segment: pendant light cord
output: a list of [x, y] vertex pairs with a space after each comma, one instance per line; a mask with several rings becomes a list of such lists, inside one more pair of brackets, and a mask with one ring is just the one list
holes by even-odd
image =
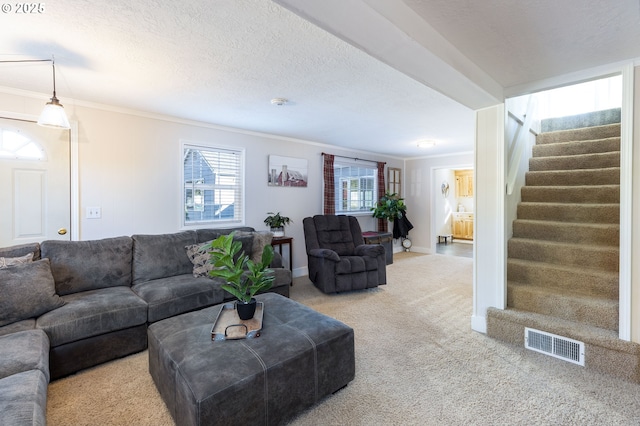
[[20, 60], [0, 60], [0, 63], [20, 63], [41, 62], [52, 62], [53, 70], [53, 96], [55, 99], [56, 95], [55, 73], [55, 60], [53, 54], [51, 59], [42, 59]]
[[57, 99], [56, 94], [56, 87], [55, 68], [55, 59], [53, 55], [51, 61], [52, 61], [53, 75], [53, 98]]
[[56, 91], [56, 86], [55, 63], [55, 59], [53, 54], [51, 59], [44, 59], [10, 60], [0, 60], [0, 63], [19, 63], [42, 62], [52, 62], [53, 74], [53, 98], [57, 100]]

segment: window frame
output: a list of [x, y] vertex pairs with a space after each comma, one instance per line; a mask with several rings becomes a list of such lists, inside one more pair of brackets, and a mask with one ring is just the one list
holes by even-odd
[[[34, 139], [30, 136], [16, 129], [7, 127], [0, 127], [0, 160], [34, 161], [41, 162], [45, 162], [48, 160], [46, 151], [43, 147], [41, 143]], [[8, 135], [15, 135], [14, 137], [21, 139], [23, 143], [18, 147], [11, 150], [7, 150], [3, 149], [4, 143], [4, 139]], [[32, 151], [38, 151], [38, 156], [19, 154], [20, 151], [30, 146]]]
[[[334, 197], [334, 202], [335, 214], [340, 215], [349, 215], [353, 216], [366, 215], [371, 215], [370, 207], [374, 207], [377, 200], [377, 164], [373, 163], [369, 164], [356, 161], [345, 160], [336, 158], [334, 161], [334, 184], [335, 188]], [[372, 181], [372, 188], [363, 190], [361, 188], [360, 181], [358, 187], [358, 192], [366, 191], [370, 193], [371, 200], [367, 200], [367, 195], [363, 196], [363, 203], [371, 202], [371, 206], [366, 206], [362, 209], [354, 210], [349, 209], [345, 210], [341, 208], [344, 200], [342, 196], [343, 188], [342, 184], [345, 180], [350, 182], [365, 179]], [[336, 175], [336, 171], [346, 167], [368, 169], [372, 175], [368, 176], [358, 174], [349, 178]], [[351, 198], [347, 197], [349, 203]], [[346, 188], [347, 192], [350, 189]]]
[[[246, 206], [245, 200], [246, 196], [246, 170], [245, 166], [246, 156], [246, 149], [238, 147], [209, 142], [186, 140], [182, 139], [180, 142], [179, 189], [179, 218], [181, 230], [209, 228], [219, 228], [240, 226], [244, 226], [245, 222]], [[187, 149], [202, 151], [219, 152], [230, 152], [239, 155], [238, 168], [238, 174], [234, 175], [241, 181], [237, 186], [240, 194], [235, 194], [235, 199], [234, 203], [239, 203], [240, 213], [235, 214], [235, 209], [239, 206], [234, 204], [234, 217], [231, 219], [226, 218], [203, 220], [188, 221], [186, 214], [187, 202], [186, 196], [187, 190], [186, 186], [187, 182], [185, 178], [185, 164], [187, 157]], [[209, 188], [214, 190], [228, 189], [229, 184], [220, 184], [200, 182], [196, 184], [202, 187], [203, 191]], [[198, 211], [202, 211], [207, 207], [203, 204], [203, 209]]]

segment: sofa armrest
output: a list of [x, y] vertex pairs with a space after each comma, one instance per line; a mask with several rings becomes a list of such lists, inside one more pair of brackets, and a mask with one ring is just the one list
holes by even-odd
[[335, 251], [328, 249], [311, 249], [308, 254], [313, 257], [320, 258], [324, 258], [337, 262], [341, 261], [339, 256]]
[[377, 257], [385, 254], [385, 250], [383, 246], [379, 244], [365, 244], [355, 247], [355, 254], [358, 256], [362, 256]]
[[279, 252], [275, 251], [274, 250], [274, 255], [272, 260], [269, 266], [269, 268], [284, 268], [283, 263], [282, 256]]

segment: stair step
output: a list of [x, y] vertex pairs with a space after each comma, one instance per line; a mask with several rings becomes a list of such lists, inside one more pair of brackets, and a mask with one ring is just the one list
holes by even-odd
[[508, 307], [574, 321], [585, 324], [614, 331], [618, 331], [618, 319], [619, 315], [618, 302], [610, 299], [571, 294], [564, 290], [545, 287], [541, 287], [509, 281], [507, 303]]
[[526, 172], [525, 179], [527, 186], [554, 186], [597, 185], [608, 185], [620, 183], [620, 167], [611, 167], [611, 168], [575, 170], [532, 171]]
[[610, 246], [619, 247], [619, 224], [602, 224], [567, 222], [521, 219], [516, 219], [513, 223], [513, 237], [578, 244], [584, 244]]
[[619, 268], [619, 251], [618, 247], [605, 247], [593, 245], [579, 245], [521, 238], [511, 238], [508, 242], [508, 257], [511, 258], [535, 261], [563, 265], [582, 266], [580, 267], [606, 271], [618, 272]]
[[621, 108], [614, 108], [612, 109], [595, 111], [569, 116], [546, 118], [541, 121], [541, 126], [542, 132], [550, 132], [564, 130], [598, 126], [620, 123], [621, 119]]
[[525, 186], [521, 188], [521, 200], [524, 202], [553, 202], [576, 203], [619, 203], [620, 197], [620, 187], [617, 183], [612, 185], [596, 185], [574, 186]]
[[596, 169], [604, 168], [620, 167], [620, 151], [612, 151], [614, 152], [595, 153], [575, 155], [571, 155], [547, 157], [535, 157], [530, 159], [529, 164], [529, 171], [560, 170]]
[[542, 144], [537, 144], [532, 147], [532, 157], [550, 157], [555, 156], [578, 155], [599, 153], [620, 151], [620, 136], [615, 137], [582, 141], [575, 141], [561, 142]]
[[619, 137], [621, 133], [621, 127], [619, 123], [582, 128], [540, 133], [536, 138], [536, 144], [545, 144], [571, 141], [601, 139], [618, 136]]
[[606, 204], [588, 203], [556, 203], [534, 202], [520, 202], [517, 208], [517, 217], [521, 219], [538, 220], [545, 220], [549, 221], [615, 224], [619, 224], [619, 204], [613, 203]]
[[507, 262], [507, 280], [542, 287], [562, 289], [575, 292], [582, 295], [600, 297], [617, 300], [619, 293], [619, 274], [614, 272], [589, 269], [573, 266], [553, 264], [542, 262], [510, 258]]
[[522, 347], [524, 343], [524, 328], [528, 327], [555, 334], [580, 341], [585, 343], [585, 368], [640, 384], [640, 345], [636, 343], [620, 340], [616, 332], [571, 321], [539, 314], [512, 309], [487, 308], [487, 336]]

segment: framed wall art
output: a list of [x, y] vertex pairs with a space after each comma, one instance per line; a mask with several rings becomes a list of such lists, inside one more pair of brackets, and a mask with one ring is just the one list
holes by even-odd
[[268, 182], [268, 186], [293, 187], [307, 187], [308, 171], [308, 160], [304, 159], [273, 155], [269, 155]]

